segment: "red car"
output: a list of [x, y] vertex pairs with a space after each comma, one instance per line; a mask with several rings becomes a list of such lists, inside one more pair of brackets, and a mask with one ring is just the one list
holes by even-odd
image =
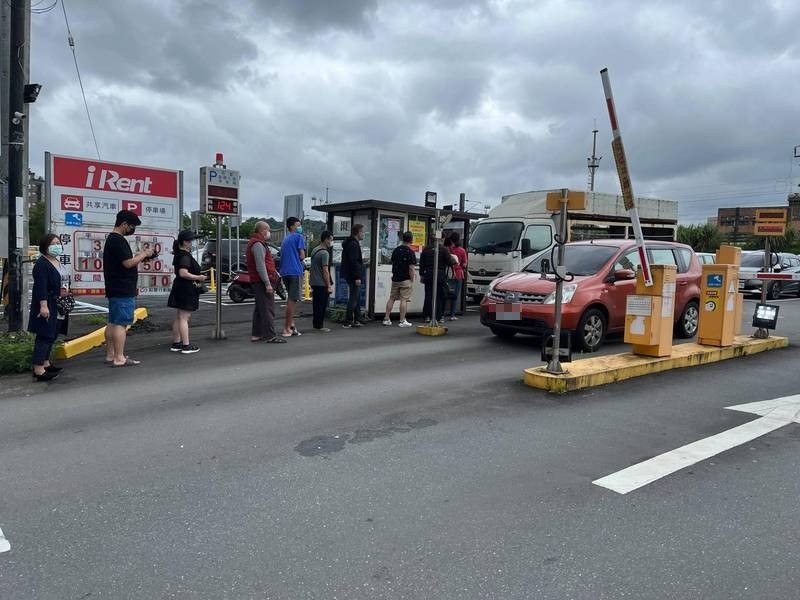
[[[569, 243], [565, 246], [565, 263], [568, 281], [563, 284], [562, 330], [573, 330], [575, 348], [588, 352], [597, 351], [608, 333], [624, 331], [627, 296], [635, 292], [635, 273], [639, 263], [635, 242], [631, 240], [598, 240]], [[549, 250], [536, 256], [522, 272], [507, 274], [494, 280], [480, 305], [481, 323], [490, 328], [495, 335], [508, 338], [518, 333], [542, 336], [552, 333], [554, 321], [555, 281], [541, 278], [541, 260], [552, 258]], [[675, 302], [675, 329], [678, 337], [689, 338], [695, 336], [698, 326], [701, 267], [692, 247], [672, 242], [648, 241], [646, 245], [651, 264], [677, 265], [677, 280]]]

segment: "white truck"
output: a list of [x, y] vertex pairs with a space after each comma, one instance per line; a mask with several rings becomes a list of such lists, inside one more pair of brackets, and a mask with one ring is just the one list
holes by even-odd
[[[477, 302], [488, 290], [488, 284], [501, 273], [519, 271], [525, 266], [531, 256], [554, 245], [553, 235], [558, 233], [558, 214], [546, 210], [546, 194], [555, 190], [541, 190], [503, 196], [500, 204], [489, 211], [488, 217], [477, 224], [468, 241], [468, 258], [467, 295]], [[609, 238], [634, 238], [632, 225], [624, 206], [622, 196], [597, 192], [587, 192], [586, 210], [568, 212], [568, 241]], [[678, 201], [651, 198], [637, 197], [636, 202], [644, 237], [648, 239], [674, 240], [677, 228]]]

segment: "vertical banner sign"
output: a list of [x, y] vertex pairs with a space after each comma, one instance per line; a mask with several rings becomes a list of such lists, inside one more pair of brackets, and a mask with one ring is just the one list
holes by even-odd
[[142, 223], [133, 235], [126, 238], [134, 253], [153, 246], [160, 256], [139, 265], [138, 291], [140, 295], [160, 295], [170, 293], [173, 277], [172, 244], [181, 226], [183, 209], [182, 184], [182, 171], [136, 165], [54, 155], [47, 152], [45, 156], [47, 195], [46, 211], [49, 230], [58, 235], [64, 248], [60, 260], [71, 280], [72, 293], [76, 295], [104, 295], [103, 264], [103, 250], [105, 239], [114, 226], [117, 211], [129, 210], [138, 215]]
[[653, 282], [638, 213], [635, 203], [633, 190], [618, 121], [607, 68], [600, 71], [613, 135], [612, 147], [619, 178], [624, 204], [632, 223], [642, 269], [645, 286], [652, 286]]

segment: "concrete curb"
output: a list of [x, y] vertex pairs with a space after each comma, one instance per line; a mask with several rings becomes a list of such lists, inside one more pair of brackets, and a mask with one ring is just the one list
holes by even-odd
[[765, 339], [757, 339], [746, 336], [736, 336], [733, 346], [725, 347], [703, 346], [695, 343], [681, 344], [673, 347], [671, 357], [654, 358], [627, 353], [584, 359], [565, 365], [568, 372], [558, 375], [545, 372], [545, 366], [526, 369], [523, 374], [524, 383], [531, 387], [558, 393], [563, 393], [606, 384], [674, 369], [701, 365], [786, 347], [790, 344], [787, 337], [772, 337]]
[[[101, 328], [83, 336], [66, 342], [61, 346], [56, 348], [54, 352], [54, 356], [59, 359], [64, 359], [71, 358], [99, 346], [103, 344], [105, 340], [105, 335], [106, 326]], [[139, 320], [143, 320], [149, 316], [146, 308], [142, 307], [134, 310], [134, 323]]]

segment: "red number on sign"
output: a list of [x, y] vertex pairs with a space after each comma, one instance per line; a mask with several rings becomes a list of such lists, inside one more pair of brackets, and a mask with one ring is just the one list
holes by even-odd
[[169, 275], [165, 275], [163, 276], [162, 277], [162, 286], [166, 286], [170, 285], [170, 277]]
[[162, 261], [158, 260], [157, 260], [153, 262], [153, 267], [155, 271], [162, 271], [163, 265]]

